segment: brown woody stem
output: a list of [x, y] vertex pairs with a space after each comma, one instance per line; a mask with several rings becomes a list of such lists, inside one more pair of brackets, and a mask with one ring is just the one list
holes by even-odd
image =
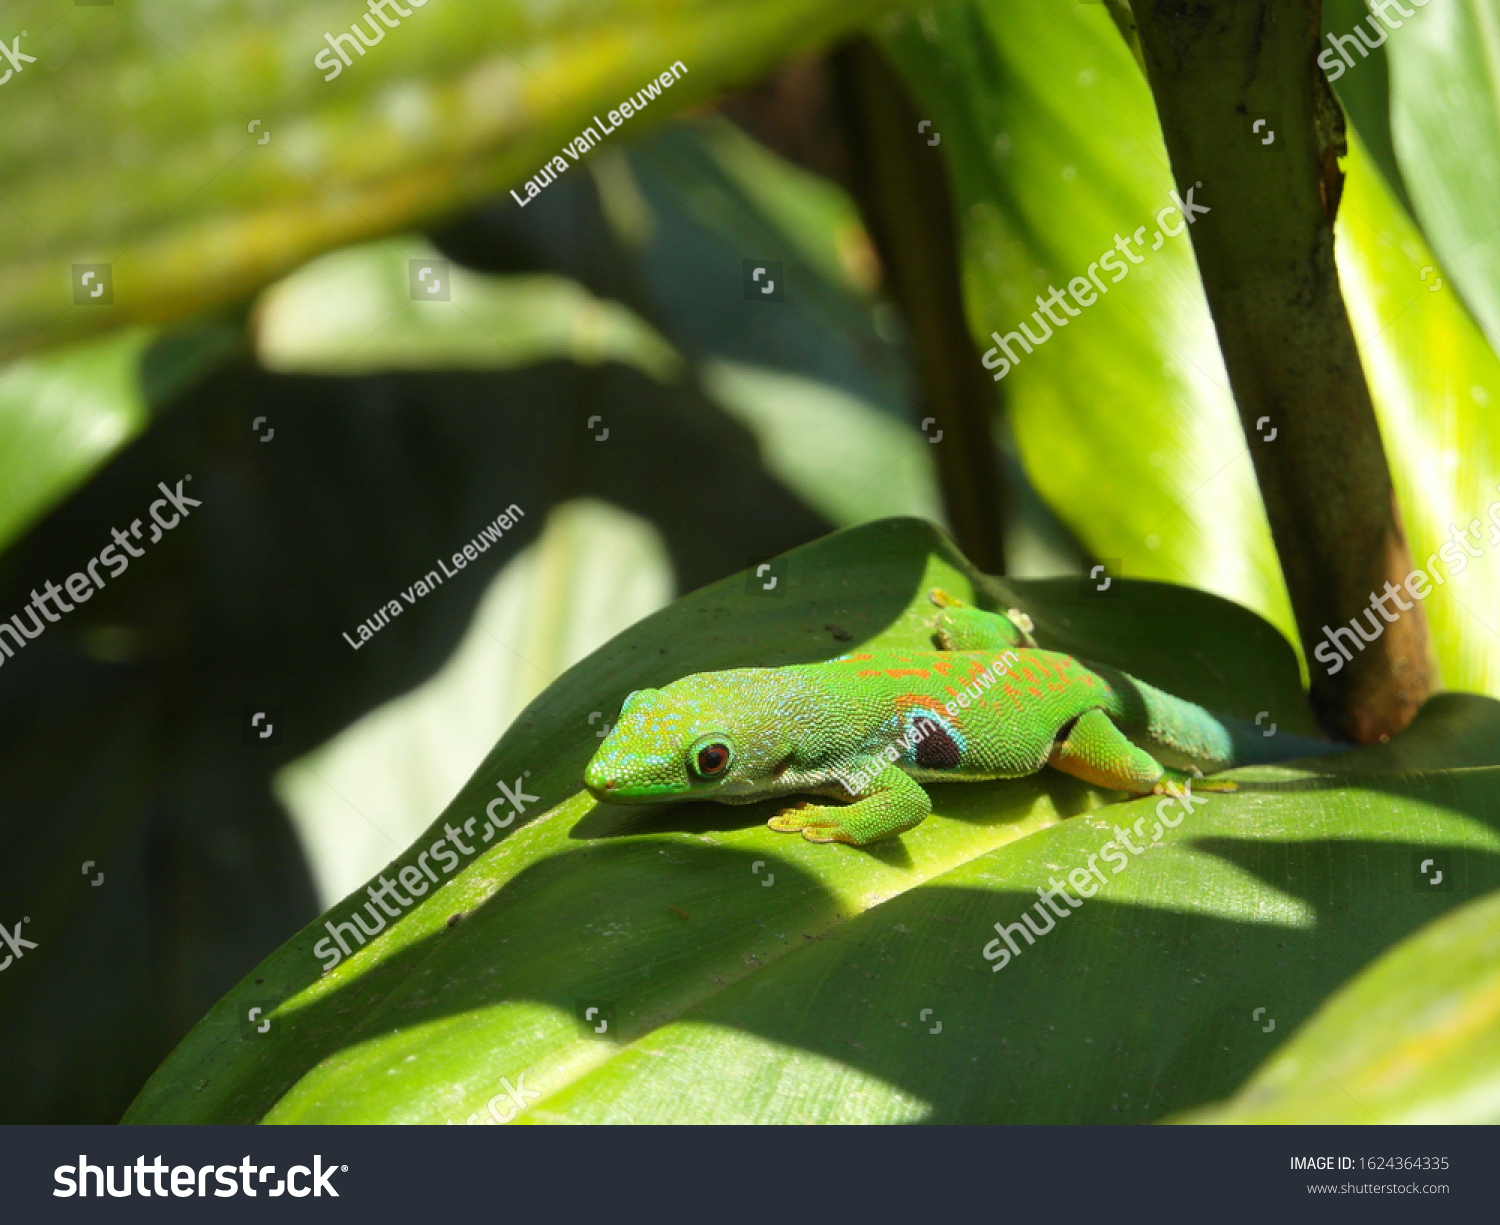
[[[1325, 725], [1361, 743], [1385, 738], [1405, 728], [1434, 685], [1434, 669], [1427, 626], [1419, 601], [1389, 625], [1371, 609], [1372, 598], [1401, 583], [1413, 568], [1379, 432], [1341, 292], [1334, 259], [1333, 225], [1342, 181], [1336, 158], [1344, 152], [1342, 117], [1316, 61], [1321, 27], [1321, 0], [1135, 0], [1132, 9], [1179, 193], [1211, 208], [1190, 227], [1193, 245], [1309, 664], [1314, 707]], [[1357, 618], [1368, 634], [1372, 620], [1380, 634], [1334, 671], [1313, 655], [1326, 633]]]

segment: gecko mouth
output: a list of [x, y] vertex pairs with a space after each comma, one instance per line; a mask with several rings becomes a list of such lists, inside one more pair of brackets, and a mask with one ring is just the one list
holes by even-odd
[[614, 803], [626, 803], [634, 801], [647, 802], [685, 793], [691, 789], [687, 784], [675, 782], [627, 784], [615, 779], [598, 781], [586, 781], [586, 787], [597, 799]]

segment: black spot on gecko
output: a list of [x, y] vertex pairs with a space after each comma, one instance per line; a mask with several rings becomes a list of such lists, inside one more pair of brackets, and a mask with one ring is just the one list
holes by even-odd
[[961, 764], [961, 751], [958, 745], [944, 728], [934, 720], [923, 718], [913, 719], [913, 733], [916, 739], [915, 761], [920, 767], [933, 769], [954, 768]]
[[836, 641], [845, 642], [851, 641], [853, 636], [850, 632], [836, 625], [830, 623], [823, 626], [827, 630]]

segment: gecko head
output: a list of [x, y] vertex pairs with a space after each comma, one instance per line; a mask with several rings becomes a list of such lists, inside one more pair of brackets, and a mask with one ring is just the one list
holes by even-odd
[[771, 751], [766, 736], [755, 732], [753, 710], [746, 702], [742, 678], [737, 686], [736, 677], [755, 670], [689, 676], [660, 689], [637, 690], [626, 698], [614, 727], [585, 769], [584, 784], [596, 799], [610, 803], [655, 803], [688, 798], [729, 800], [758, 798]]

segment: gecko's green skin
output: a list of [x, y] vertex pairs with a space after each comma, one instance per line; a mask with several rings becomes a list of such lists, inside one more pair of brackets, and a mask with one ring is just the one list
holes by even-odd
[[815, 841], [862, 845], [911, 829], [932, 811], [923, 783], [1019, 778], [1051, 766], [1099, 786], [1146, 795], [1184, 777], [1178, 770], [1211, 773], [1237, 765], [1333, 751], [1333, 744], [1283, 734], [1267, 739], [1257, 728], [1220, 717], [1117, 671], [1035, 647], [1028, 619], [972, 609], [935, 589], [937, 650], [865, 650], [821, 663], [703, 673], [627, 696], [615, 726], [585, 769], [585, 785], [598, 800], [609, 803], [655, 803], [699, 799], [738, 804], [799, 793], [845, 800], [843, 806], [802, 805], [771, 818], [770, 827]]

